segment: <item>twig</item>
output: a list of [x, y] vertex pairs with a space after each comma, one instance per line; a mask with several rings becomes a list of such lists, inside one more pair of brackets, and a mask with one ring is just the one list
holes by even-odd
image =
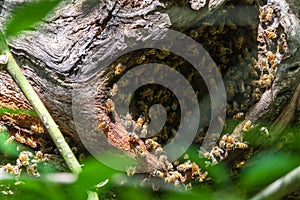
[[275, 181], [262, 191], [260, 192], [252, 198], [249, 200], [259, 200], [272, 199], [272, 200], [276, 199], [280, 199], [286, 195], [296, 190], [300, 185], [300, 166], [299, 166], [281, 178]]
[[31, 104], [46, 128], [55, 144], [60, 151], [61, 154], [67, 164], [69, 168], [73, 173], [78, 174], [81, 172], [81, 167], [79, 163], [69, 146], [66, 142], [62, 134], [57, 125], [36, 93], [26, 78], [23, 74], [20, 68], [13, 57], [9, 49], [4, 37], [0, 31], [0, 53], [8, 56], [8, 60], [6, 68], [5, 68], [10, 74], [19, 86], [24, 94]]

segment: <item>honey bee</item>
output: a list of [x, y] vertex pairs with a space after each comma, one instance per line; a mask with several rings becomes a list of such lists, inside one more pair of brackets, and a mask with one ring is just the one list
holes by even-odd
[[164, 177], [164, 173], [159, 170], [155, 170], [153, 173], [153, 176], [163, 178]]
[[128, 134], [130, 142], [133, 143], [138, 143], [139, 139], [139, 137], [137, 136], [138, 135], [133, 132], [129, 132]]
[[189, 154], [185, 153], [187, 154], [184, 154], [183, 159], [185, 159], [185, 160], [189, 159]]
[[264, 33], [267, 38], [270, 39], [276, 39], [277, 37], [277, 35], [275, 31], [271, 31], [267, 30], [269, 31], [265, 31], [265, 33]]
[[229, 61], [228, 56], [223, 55], [223, 57], [222, 55], [219, 59], [221, 63], [226, 65], [227, 63], [228, 65]]
[[241, 129], [245, 132], [247, 132], [251, 129], [252, 125], [252, 122], [249, 120], [247, 120], [244, 124], [243, 129]]
[[152, 139], [148, 138], [150, 139], [148, 139], [145, 141], [145, 145], [148, 151], [153, 152], [158, 148], [162, 146], [161, 145]]
[[207, 171], [203, 173], [202, 172], [198, 179], [199, 182], [203, 182], [207, 177], [208, 173]]
[[9, 163], [5, 165], [4, 168], [5, 169], [7, 173], [12, 174], [18, 174], [19, 170], [20, 171], [18, 167], [10, 164], [11, 163]]
[[35, 164], [30, 164], [32, 165], [28, 165], [26, 168], [27, 173], [31, 175], [37, 176], [41, 176], [40, 175], [38, 172], [36, 168], [37, 165]]
[[233, 119], [239, 119], [237, 120], [243, 119], [244, 115], [244, 113], [242, 112], [240, 112], [236, 114], [233, 116]]
[[163, 164], [166, 160], [167, 162], [167, 156], [165, 155], [160, 155], [158, 159], [160, 163], [161, 161]]
[[109, 96], [112, 97], [116, 95], [118, 91], [118, 85], [115, 83], [114, 83], [110, 91], [109, 92]]
[[219, 143], [219, 147], [223, 148], [227, 148], [226, 147], [227, 133], [226, 135], [223, 135], [220, 140]]
[[4, 142], [7, 143], [11, 143], [15, 140], [15, 136], [11, 136]]
[[125, 66], [120, 63], [118, 63], [115, 68], [115, 75], [119, 75], [123, 73], [122, 72], [125, 70]]
[[220, 23], [218, 27], [218, 33], [223, 34], [227, 33], [226, 32], [225, 25], [224, 23]]
[[247, 149], [248, 147], [249, 146], [245, 143], [241, 142], [237, 142], [234, 144], [234, 148], [237, 149]]
[[232, 106], [233, 113], [234, 112], [239, 112], [239, 103], [238, 105], [237, 101], [233, 101]]
[[227, 87], [227, 91], [226, 89], [227, 93], [227, 98], [230, 100], [235, 96], [236, 86], [232, 81], [228, 81], [226, 85]]
[[31, 125], [30, 128], [33, 132], [38, 133], [40, 134], [45, 132], [43, 126], [35, 124], [33, 125]]
[[41, 151], [37, 151], [35, 155], [35, 159], [38, 161], [42, 161], [43, 157], [43, 153]]
[[274, 10], [273, 8], [267, 5], [266, 6], [260, 7], [260, 14], [259, 16], [260, 22], [264, 22], [269, 21], [273, 18], [272, 17]]
[[125, 117], [125, 121], [124, 124], [126, 129], [129, 130], [131, 128], [132, 124], [132, 117], [130, 113], [127, 113]]
[[178, 166], [179, 164], [179, 160], [175, 160], [173, 163], [174, 166]]
[[236, 162], [234, 165], [235, 168], [241, 168], [245, 163], [245, 161], [238, 161], [240, 162]]
[[18, 132], [19, 133], [15, 133], [15, 137], [16, 141], [17, 141], [23, 144], [26, 143], [26, 139]]
[[215, 35], [219, 32], [218, 31], [214, 26], [210, 26], [209, 29], [209, 31], [210, 35], [214, 36]]
[[127, 167], [126, 172], [128, 177], [129, 176], [133, 176], [136, 172], [136, 166], [131, 166]]
[[245, 93], [243, 94], [245, 99], [246, 97], [247, 99], [250, 98], [251, 94], [252, 91], [251, 86], [247, 85], [245, 89]]
[[259, 81], [261, 86], [264, 87], [270, 87], [274, 78], [274, 75], [270, 74], [263, 74], [263, 75]]
[[17, 161], [18, 166], [26, 166], [30, 164], [30, 157], [33, 157], [33, 154], [31, 152], [27, 151], [24, 151], [20, 153], [18, 158]]
[[237, 49], [241, 49], [243, 45], [245, 40], [244, 37], [240, 37], [242, 36], [238, 37], [236, 41], [235, 42], [235, 46]]
[[140, 110], [147, 111], [148, 109], [148, 105], [143, 101], [138, 101], [137, 104], [138, 102], [138, 106]]
[[195, 30], [191, 30], [189, 34], [191, 38], [196, 39], [200, 36], [199, 35], [197, 31]]
[[235, 138], [231, 135], [226, 134], [222, 136], [219, 142], [219, 147], [222, 149], [232, 150], [234, 146]]
[[261, 97], [261, 93], [259, 88], [255, 88], [255, 90], [253, 92], [252, 96], [255, 101], [258, 101]]
[[168, 117], [167, 119], [167, 123], [171, 124], [175, 123], [175, 122], [177, 118], [177, 114], [175, 112], [171, 112]]
[[157, 53], [155, 49], [149, 49], [151, 50], [147, 50], [145, 53], [145, 55], [149, 56], [150, 55], [156, 55]]
[[233, 30], [236, 30], [237, 28], [237, 27], [231, 20], [227, 20], [226, 23], [229, 28]]
[[240, 92], [240, 93], [244, 93], [245, 91], [245, 87], [244, 82], [241, 78], [239, 81], [238, 79], [238, 88]]
[[249, 70], [250, 75], [255, 78], [258, 78], [259, 76], [256, 70], [255, 71], [255, 67], [248, 66], [250, 67], [248, 68]]
[[189, 161], [186, 162], [177, 166], [177, 170], [180, 172], [185, 172], [191, 169], [192, 169], [192, 163]]
[[271, 65], [275, 63], [275, 54], [270, 51], [269, 50], [266, 54], [267, 58], [268, 61]]
[[155, 193], [156, 192], [160, 189], [159, 188], [156, 184], [152, 183], [152, 189]]
[[169, 183], [171, 182], [175, 182], [176, 180], [180, 180], [181, 182], [185, 182], [186, 178], [182, 176], [182, 174], [177, 171], [172, 171], [174, 172], [168, 172], [171, 174], [169, 175], [165, 178], [165, 182]]
[[154, 155], [158, 156], [159, 155], [163, 152], [163, 148], [159, 146], [159, 147], [156, 148], [154, 152]]
[[141, 146], [137, 145], [135, 148], [139, 155], [144, 158], [145, 156], [146, 158], [147, 154], [143, 149]]
[[209, 152], [202, 148], [200, 148], [199, 153], [199, 157], [201, 158], [205, 158], [210, 159], [210, 152]]
[[199, 166], [195, 163], [193, 161], [192, 166], [192, 176], [194, 177], [195, 176], [199, 176], [200, 174], [200, 170]]
[[100, 121], [100, 123], [98, 125], [98, 130], [107, 131], [107, 122], [105, 121]]
[[137, 64], [141, 64], [146, 60], [146, 56], [145, 55], [141, 55], [137, 60]]
[[260, 61], [260, 65], [262, 69], [262, 70], [266, 70], [268, 67], [268, 63], [267, 58], [261, 58]]
[[[282, 54], [283, 52], [284, 54], [288, 52], [288, 47], [287, 43], [286, 36], [283, 32], [280, 36], [280, 38], [278, 42], [279, 43], [282, 45], [281, 48], [283, 50]], [[279, 50], [278, 52], [280, 52]]]
[[177, 187], [180, 185], [180, 182], [177, 178], [174, 182], [174, 186]]
[[268, 129], [265, 127], [261, 127], [260, 130], [260, 132], [264, 135], [268, 137], [270, 136]]
[[216, 158], [215, 160], [215, 156], [219, 157], [221, 161], [222, 160], [223, 160], [228, 156], [223, 156], [226, 155], [226, 152], [221, 148], [217, 146], [215, 146], [212, 150], [210, 154], [211, 160], [212, 158], [213, 163], [217, 163]]
[[252, 62], [254, 69], [258, 69], [259, 67], [258, 61], [254, 58], [253, 57], [253, 62]]
[[249, 147], [249, 149], [247, 153], [244, 157], [246, 158], [244, 159], [249, 159], [253, 156], [254, 148], [253, 147]]
[[162, 60], [166, 58], [166, 57], [170, 55], [170, 51], [166, 49], [161, 49], [157, 56], [158, 58]]
[[34, 141], [33, 140], [33, 139], [28, 137], [26, 143], [26, 144], [32, 148], [36, 148], [37, 147], [37, 143]]
[[250, 53], [248, 49], [249, 48], [244, 48], [243, 53], [243, 57], [249, 59], [250, 59]]
[[110, 113], [114, 112], [115, 108], [114, 102], [110, 99], [107, 99], [106, 104], [107, 112]]
[[144, 124], [141, 131], [141, 135], [139, 135], [143, 138], [144, 138], [147, 136], [148, 130], [147, 132], [148, 126], [147, 124]]
[[142, 127], [144, 123], [144, 119], [145, 121], [144, 117], [140, 116], [137, 120], [137, 126], [138, 124], [139, 128], [143, 128]]
[[167, 170], [173, 170], [173, 166], [172, 163], [171, 163], [167, 160], [166, 159], [165, 163]]

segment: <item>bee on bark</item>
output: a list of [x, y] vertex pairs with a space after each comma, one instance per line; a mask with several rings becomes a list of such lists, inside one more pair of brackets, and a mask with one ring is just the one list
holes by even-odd
[[120, 63], [118, 63], [115, 68], [115, 75], [121, 75], [125, 69], [125, 66]]

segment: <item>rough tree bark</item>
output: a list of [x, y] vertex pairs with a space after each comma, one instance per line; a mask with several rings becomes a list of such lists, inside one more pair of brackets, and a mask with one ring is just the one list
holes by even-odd
[[[81, 146], [72, 117], [72, 88], [79, 84], [78, 71], [86, 71], [85, 79], [89, 79], [96, 75], [93, 70], [86, 67], [95, 59], [107, 56], [127, 43], [114, 44], [111, 38], [119, 34], [122, 38], [126, 31], [140, 27], [149, 30], [149, 35], [154, 37], [157, 32], [164, 33], [164, 28], [170, 27], [173, 23], [173, 28], [183, 31], [188, 29], [206, 16], [214, 16], [214, 11], [224, 4], [219, 4], [212, 12], [205, 8], [198, 11], [192, 11], [186, 3], [183, 15], [176, 13], [178, 7], [173, 1], [167, 2], [167, 8], [157, 0], [143, 1], [115, 1], [111, 0], [103, 1], [67, 1], [62, 3], [49, 18], [40, 23], [39, 29], [35, 31], [29, 31], [20, 37], [11, 39], [8, 43], [24, 73], [40, 96], [64, 134], [74, 140], [77, 145]], [[291, 120], [285, 117], [282, 105], [286, 106], [292, 116], [297, 106], [289, 107], [288, 102], [291, 101], [298, 106], [295, 101], [299, 96], [299, 92], [294, 92], [299, 84], [300, 76], [299, 52], [298, 47], [300, 40], [297, 36], [300, 28], [299, 20], [292, 9], [300, 7], [296, 1], [281, 1], [282, 9], [290, 7], [286, 12], [285, 24], [282, 24], [290, 44], [289, 55], [278, 68], [277, 76], [270, 89], [265, 91], [258, 103], [251, 108], [245, 117], [253, 122], [262, 119], [274, 120], [278, 124], [289, 124]], [[113, 145], [123, 150], [130, 151], [129, 137], [119, 117], [116, 117], [116, 123], [111, 123], [110, 118], [106, 113], [105, 102], [108, 89], [106, 80], [103, 78], [103, 83], [100, 87], [100, 103], [98, 112], [102, 119], [108, 122], [109, 138]], [[31, 109], [31, 107], [9, 75], [4, 71], [0, 71], [0, 107], [7, 107], [15, 109]], [[36, 135], [46, 137], [46, 133], [34, 132], [30, 127], [35, 124], [41, 124], [36, 118], [27, 116], [22, 117], [11, 115], [0, 117], [0, 121], [7, 125], [11, 131], [21, 130], [23, 134]], [[10, 15], [11, 10], [14, 6], [18, 6], [21, 2], [10, 0], [5, 0], [1, 5], [0, 23], [3, 23]], [[149, 167], [155, 168], [158, 158], [149, 154], [146, 158]], [[234, 133], [243, 128], [243, 122], [235, 129]], [[143, 142], [137, 142], [145, 149]], [[186, 13], [191, 16], [185, 20]], [[281, 2], [273, 0], [271, 2]], [[45, 144], [41, 141], [41, 146]], [[152, 12], [158, 10], [160, 12]]]

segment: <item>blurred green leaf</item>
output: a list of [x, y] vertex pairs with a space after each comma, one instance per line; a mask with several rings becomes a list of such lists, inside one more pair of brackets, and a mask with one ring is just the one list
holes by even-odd
[[101, 163], [97, 160], [93, 158], [90, 158], [90, 159], [86, 161], [84, 165], [83, 170], [79, 175], [77, 182], [78, 187], [83, 190], [85, 191], [89, 189], [91, 187], [96, 185], [101, 182], [106, 180], [106, 179], [111, 177], [112, 175], [116, 173], [116, 170], [113, 169]]
[[39, 1], [27, 2], [23, 3], [20, 7], [18, 7], [14, 10], [10, 20], [7, 23], [5, 28], [6, 32], [5, 33], [6, 37], [18, 35], [21, 31], [30, 29], [36, 22], [40, 21], [57, 6], [60, 2], [60, 0], [43, 0]]
[[37, 180], [32, 179], [34, 180], [30, 180], [23, 182], [26, 184], [22, 184], [17, 187], [17, 189], [18, 193], [15, 195], [21, 199], [41, 199], [58, 200], [62, 200], [66, 199], [66, 197], [63, 190], [60, 186], [59, 184], [49, 183], [44, 182], [46, 181], [39, 180], [41, 181]]
[[208, 169], [208, 176], [212, 178], [218, 185], [221, 185], [226, 184], [227, 187], [229, 182], [230, 182], [230, 178], [229, 177], [230, 173], [229, 171], [223, 163], [219, 163], [219, 164], [211, 166]]
[[151, 196], [150, 192], [144, 188], [126, 187], [127, 186], [120, 188], [119, 187], [118, 192], [119, 192], [118, 199], [126, 200], [129, 199], [134, 200], [138, 200], [142, 199], [144, 200], [148, 200], [152, 199]]
[[240, 178], [241, 182], [241, 185], [245, 188], [251, 191], [254, 190], [259, 189], [269, 184], [287, 173], [294, 168], [299, 164], [299, 158], [298, 160], [293, 157], [286, 154], [278, 153], [270, 155], [271, 154], [265, 154], [261, 158], [252, 160], [256, 163], [254, 165], [248, 168], [243, 172], [242, 173]]

